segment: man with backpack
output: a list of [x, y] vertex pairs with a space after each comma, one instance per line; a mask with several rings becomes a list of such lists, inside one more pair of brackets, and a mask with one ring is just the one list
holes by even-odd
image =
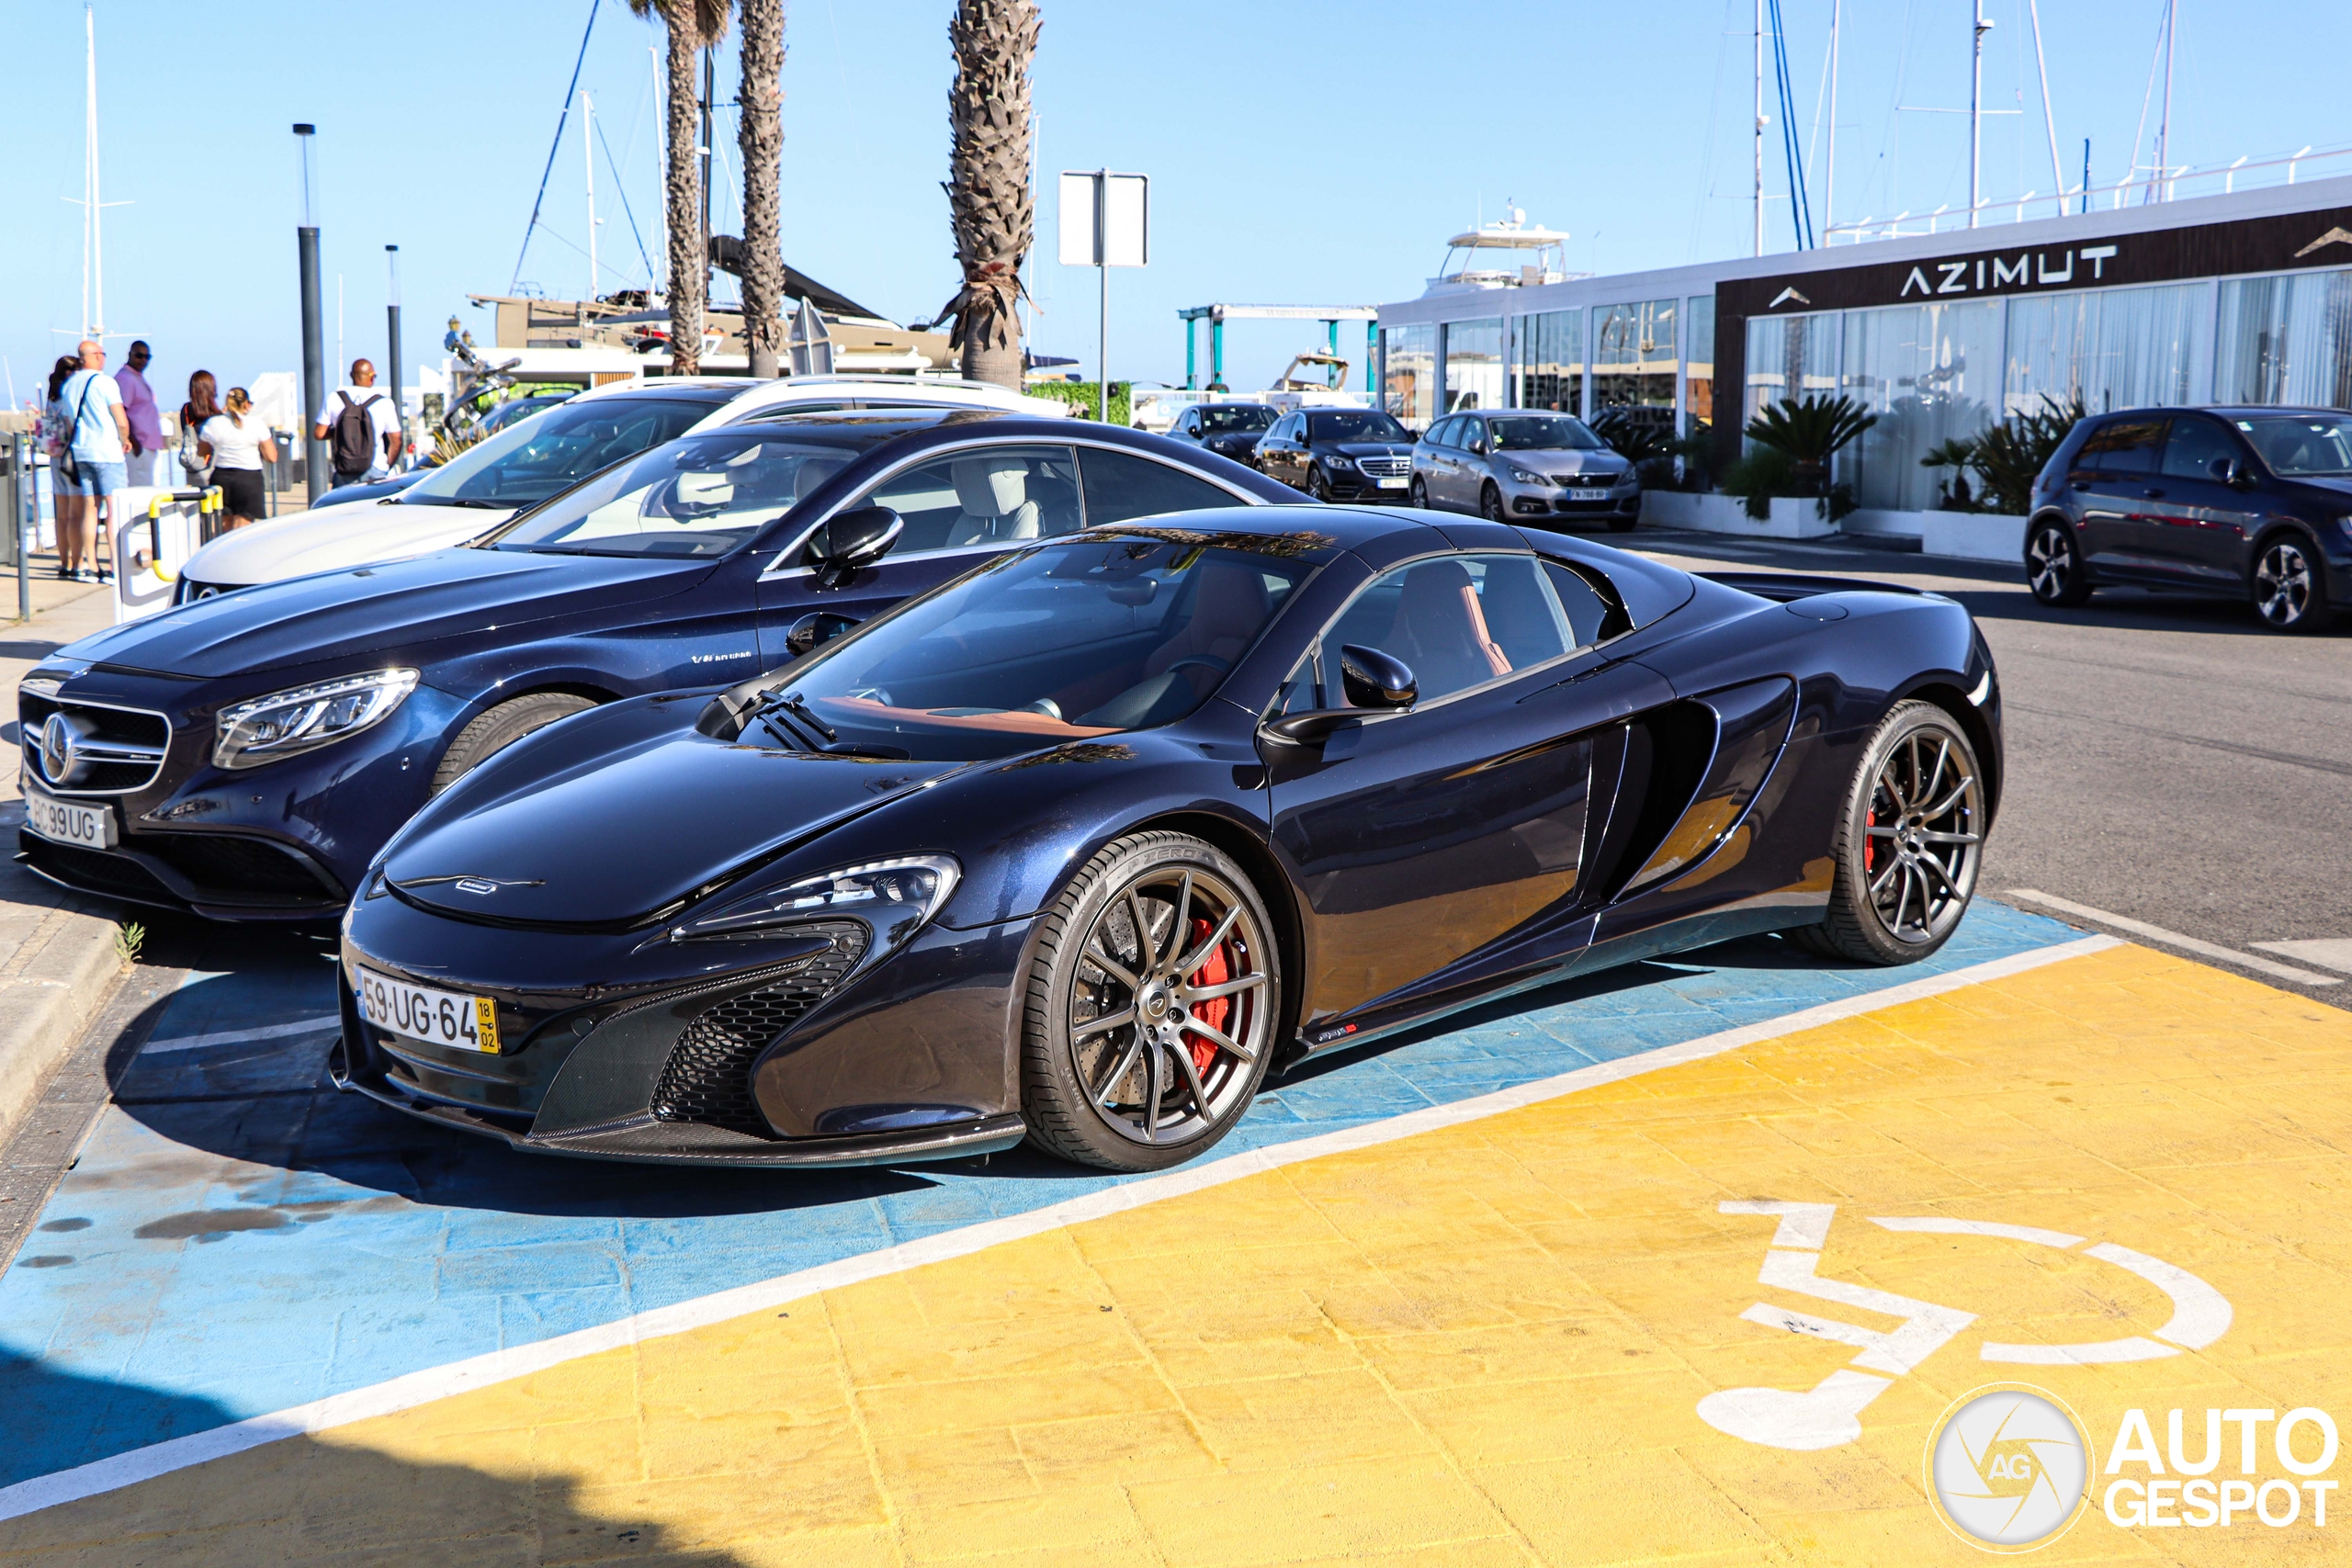
[[312, 438], [329, 442], [334, 487], [365, 482], [387, 476], [402, 448], [401, 421], [391, 396], [374, 389], [376, 372], [372, 363], [362, 357], [350, 366], [351, 382], [333, 392], [317, 416]]

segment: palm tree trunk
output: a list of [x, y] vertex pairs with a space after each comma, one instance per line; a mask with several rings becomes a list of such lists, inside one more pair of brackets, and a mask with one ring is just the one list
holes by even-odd
[[697, 374], [704, 329], [707, 240], [703, 232], [700, 175], [696, 160], [700, 136], [696, 64], [702, 39], [695, 27], [692, 4], [664, 6], [668, 36], [667, 172], [664, 188], [669, 238], [668, 281], [672, 375]]
[[739, 142], [744, 175], [744, 269], [741, 279], [746, 338], [752, 377], [765, 378], [778, 375], [778, 347], [782, 335], [784, 270], [779, 234], [781, 131], [779, 78], [785, 57], [786, 0], [741, 0], [741, 25]]
[[1034, 193], [1031, 186], [1031, 106], [1029, 73], [1041, 21], [1035, 0], [959, 0], [949, 30], [957, 70], [951, 89], [951, 222], [964, 285], [948, 310], [956, 319], [950, 344], [961, 347], [964, 376], [1019, 389], [1022, 375], [1020, 328], [1014, 307], [1023, 293], [1019, 271], [1034, 241]]

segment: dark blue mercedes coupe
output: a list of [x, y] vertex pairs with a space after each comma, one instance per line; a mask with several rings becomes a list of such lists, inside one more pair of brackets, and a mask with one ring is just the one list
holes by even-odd
[[728, 687], [617, 701], [521, 741], [444, 790], [384, 849], [345, 918], [337, 1083], [414, 1115], [539, 1152], [786, 1168], [947, 1157], [1031, 1143], [1065, 1158], [1116, 1170], [1157, 1169], [1196, 1156], [1234, 1126], [1271, 1067], [1578, 971], [1772, 930], [1851, 961], [1900, 964], [1936, 952], [1968, 908], [2001, 783], [2000, 698], [1988, 649], [1963, 607], [1938, 595], [1822, 578], [1707, 578], [1537, 528], [1368, 508], [1301, 504], [1113, 522], [985, 556], [953, 580]]
[[[1295, 497], [1278, 484], [1195, 446], [1103, 425], [972, 410], [779, 415], [684, 437], [606, 468], [469, 545], [411, 559], [317, 574], [192, 604], [85, 638], [40, 661], [19, 686], [26, 818], [19, 855], [39, 874], [74, 889], [222, 919], [332, 919], [389, 835], [433, 795], [525, 734], [601, 703], [741, 680], [992, 556], [1107, 522]], [[705, 808], [689, 791], [667, 803], [672, 817]], [[668, 823], [648, 820], [631, 833], [659, 836]]]

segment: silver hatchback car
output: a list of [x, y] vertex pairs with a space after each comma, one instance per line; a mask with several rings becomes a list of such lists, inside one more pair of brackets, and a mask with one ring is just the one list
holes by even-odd
[[1494, 410], [1453, 414], [1434, 423], [1418, 440], [1413, 453], [1410, 495], [1413, 505], [1476, 513], [1497, 521], [1542, 516], [1583, 516], [1604, 522], [1613, 531], [1632, 530], [1639, 518], [1641, 486], [1632, 465], [1574, 416], [1542, 410]]

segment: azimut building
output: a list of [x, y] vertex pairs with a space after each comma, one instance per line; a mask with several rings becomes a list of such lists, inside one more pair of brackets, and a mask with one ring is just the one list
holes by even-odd
[[1379, 381], [1385, 406], [1414, 429], [1460, 407], [1527, 406], [1589, 413], [1611, 407], [1644, 408], [1685, 432], [1713, 431], [1717, 472], [1738, 456], [1739, 430], [1759, 408], [1785, 397], [1847, 394], [1879, 415], [1878, 423], [1839, 457], [1839, 474], [1864, 507], [1916, 512], [1935, 504], [1935, 475], [1918, 460], [1948, 438], [1969, 436], [2008, 413], [2078, 395], [2093, 411], [2162, 403], [2221, 402], [2352, 407], [2352, 176], [2070, 216], [1659, 271], [1530, 284], [1435, 285], [1421, 298], [1379, 307]]

